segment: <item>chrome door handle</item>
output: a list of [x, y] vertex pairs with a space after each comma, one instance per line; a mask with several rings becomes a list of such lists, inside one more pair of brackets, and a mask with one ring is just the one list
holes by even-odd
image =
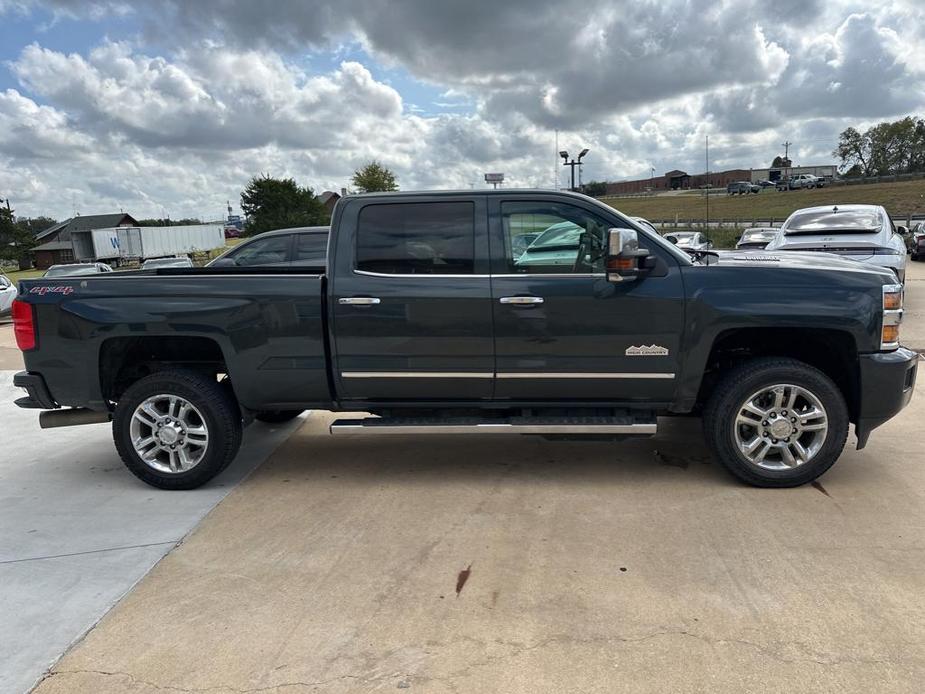
[[529, 296], [511, 296], [507, 297], [501, 297], [499, 300], [501, 304], [522, 305], [534, 305], [543, 304], [545, 300], [541, 297]]
[[381, 303], [381, 299], [374, 297], [344, 297], [338, 299], [338, 303], [342, 305], [351, 305], [362, 306], [377, 305]]

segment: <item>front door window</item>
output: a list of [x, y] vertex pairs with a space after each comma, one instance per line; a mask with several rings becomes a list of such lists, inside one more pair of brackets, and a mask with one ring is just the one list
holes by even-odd
[[604, 262], [608, 224], [597, 216], [576, 206], [558, 203], [506, 202], [501, 205], [507, 272], [515, 274], [568, 273], [604, 273]]

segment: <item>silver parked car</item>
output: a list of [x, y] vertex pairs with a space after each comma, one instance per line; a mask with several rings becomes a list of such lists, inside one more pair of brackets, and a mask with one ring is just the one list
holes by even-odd
[[736, 245], [736, 249], [740, 250], [745, 249], [753, 249], [751, 250], [763, 249], [776, 237], [780, 230], [773, 227], [755, 227], [744, 230]]
[[192, 268], [193, 264], [190, 258], [185, 256], [179, 257], [170, 257], [156, 258], [145, 260], [141, 267], [142, 270], [147, 270], [161, 268]]
[[906, 265], [906, 248], [904, 237], [909, 232], [903, 227], [896, 228], [884, 208], [876, 205], [856, 204], [847, 204], [839, 206], [823, 206], [800, 209], [792, 213], [784, 223], [779, 234], [765, 248], [769, 251], [802, 251], [833, 253], [864, 263], [893, 270], [900, 282], [904, 282]]
[[88, 275], [114, 272], [108, 264], [96, 262], [97, 263], [83, 263], [63, 264], [53, 265], [44, 273], [43, 277], [50, 278]]
[[691, 231], [680, 231], [678, 232], [668, 232], [664, 234], [664, 238], [674, 244], [679, 248], [687, 252], [699, 252], [712, 250], [713, 246], [713, 242], [701, 232]]

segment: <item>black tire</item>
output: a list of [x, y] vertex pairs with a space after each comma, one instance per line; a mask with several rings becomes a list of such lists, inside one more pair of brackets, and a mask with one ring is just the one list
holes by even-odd
[[[113, 418], [113, 438], [120, 456], [128, 469], [137, 477], [151, 486], [169, 490], [185, 490], [197, 488], [221, 473], [233, 460], [239, 449], [242, 437], [242, 424], [240, 412], [231, 392], [213, 379], [192, 371], [176, 369], [157, 372], [139, 380], [130, 386], [119, 399]], [[208, 443], [200, 460], [191, 469], [181, 472], [161, 472], [143, 461], [132, 444], [131, 423], [136, 408], [148, 398], [159, 394], [176, 395], [186, 400], [197, 409], [208, 432]]]
[[304, 410], [276, 410], [272, 411], [263, 411], [257, 412], [254, 416], [256, 420], [266, 423], [282, 423], [287, 422], [299, 416]]
[[[728, 471], [741, 480], [755, 486], [775, 488], [800, 486], [818, 478], [834, 464], [843, 450], [847, 436], [849, 422], [847, 406], [841, 392], [832, 380], [819, 370], [795, 359], [785, 358], [757, 358], [741, 364], [725, 375], [715, 388], [704, 411], [703, 420], [705, 437], [714, 454]], [[790, 384], [804, 388], [815, 396], [825, 409], [828, 425], [824, 440], [817, 453], [805, 463], [785, 470], [769, 470], [749, 462], [740, 452], [735, 441], [736, 418], [741, 407], [750, 395], [775, 384]]]

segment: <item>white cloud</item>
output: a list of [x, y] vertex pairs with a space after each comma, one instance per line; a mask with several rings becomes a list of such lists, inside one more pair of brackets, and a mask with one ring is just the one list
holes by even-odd
[[[925, 40], [925, 11], [915, 0], [901, 0], [881, 6], [849, 0], [783, 0], [753, 5], [645, 0], [615, 4], [609, 0], [582, 0], [439, 3], [422, 0], [314, 2], [229, 3], [224, 0], [168, 1], [157, 6], [133, 1], [44, 1], [58, 21], [103, 20], [112, 12], [134, 17], [141, 31], [125, 41], [109, 41], [69, 54], [38, 44], [29, 45], [8, 66], [21, 87], [0, 93], [0, 184], [25, 214], [70, 214], [73, 198], [85, 213], [122, 206], [136, 214], [215, 215], [258, 172], [292, 176], [318, 190], [346, 185], [353, 170], [374, 157], [396, 170], [403, 188], [470, 186], [487, 170], [504, 171], [514, 185], [551, 185], [555, 158], [553, 128], [559, 127], [562, 148], [590, 147], [584, 180], [649, 175], [650, 168], [702, 170], [704, 135], [711, 134], [714, 168], [767, 165], [785, 139], [796, 142], [796, 156], [827, 160], [840, 129], [915, 112], [924, 105], [925, 62], [914, 49]], [[396, 66], [441, 92], [438, 102], [426, 104], [373, 75], [383, 65]], [[320, 73], [305, 69], [306, 50], [344, 56], [339, 66]], [[29, 13], [39, 0], [0, 0], [0, 12]], [[360, 44], [377, 63], [353, 59]], [[167, 53], [152, 50], [152, 44], [178, 47]]]

